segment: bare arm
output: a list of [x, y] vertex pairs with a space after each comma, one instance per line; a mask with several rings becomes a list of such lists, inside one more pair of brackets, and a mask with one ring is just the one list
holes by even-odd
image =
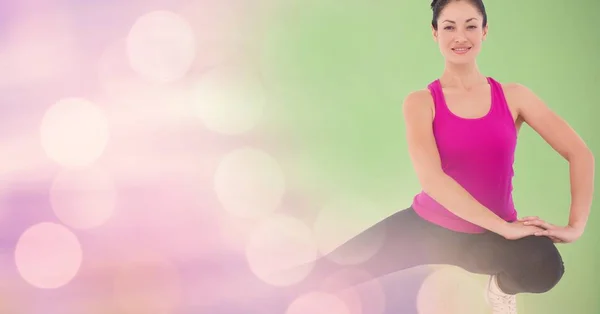
[[557, 152], [569, 163], [570, 173], [571, 197], [570, 215], [568, 222], [569, 226], [574, 227], [583, 231], [587, 222], [592, 202], [594, 190], [594, 178], [595, 164], [593, 154], [576, 132], [561, 118], [548, 108], [543, 101], [528, 88], [519, 84], [507, 84], [508, 95], [517, 107], [520, 117], [534, 130]]
[[432, 129], [433, 111], [432, 112], [433, 101], [427, 90], [410, 93], [403, 104], [403, 109], [409, 153], [418, 178], [424, 191], [435, 200], [457, 216], [463, 219], [488, 230], [502, 235], [509, 224], [480, 203], [455, 180], [443, 172], [439, 155]]

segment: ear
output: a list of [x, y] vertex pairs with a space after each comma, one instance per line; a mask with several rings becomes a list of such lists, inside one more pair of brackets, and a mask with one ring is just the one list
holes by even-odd
[[433, 38], [436, 43], [438, 40], [438, 31], [434, 29], [433, 25], [431, 26], [432, 34]]
[[486, 25], [483, 29], [483, 35], [482, 39], [485, 40], [486, 40], [488, 32], [488, 25]]

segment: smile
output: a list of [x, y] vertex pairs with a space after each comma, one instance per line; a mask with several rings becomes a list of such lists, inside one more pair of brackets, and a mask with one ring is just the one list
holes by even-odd
[[452, 48], [453, 51], [458, 54], [464, 54], [468, 52], [471, 48], [472, 47], [463, 47], [459, 48]]

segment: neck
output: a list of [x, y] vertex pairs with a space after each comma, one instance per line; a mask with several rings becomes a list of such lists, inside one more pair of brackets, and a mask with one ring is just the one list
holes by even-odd
[[475, 86], [483, 83], [487, 83], [487, 79], [479, 70], [477, 65], [474, 61], [473, 63], [456, 65], [456, 64], [446, 63], [445, 68], [440, 80], [445, 87], [452, 87], [464, 89], [469, 89]]

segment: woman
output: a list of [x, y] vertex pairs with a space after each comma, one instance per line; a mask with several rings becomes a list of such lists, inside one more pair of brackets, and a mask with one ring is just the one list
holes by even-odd
[[[475, 61], [488, 30], [485, 7], [481, 0], [434, 0], [432, 4], [433, 15], [432, 26], [433, 36], [445, 58], [445, 68], [441, 77], [430, 84], [427, 89], [411, 93], [405, 100], [403, 108], [409, 152], [423, 191], [415, 197], [412, 206], [389, 217], [349, 240], [330, 254], [347, 254], [366, 245], [384, 228], [387, 239], [375, 256], [358, 266], [376, 277], [419, 265], [434, 264], [454, 265], [474, 273], [490, 275], [487, 296], [494, 313], [516, 313], [516, 293], [542, 293], [548, 291], [558, 283], [564, 272], [563, 261], [554, 243], [572, 243], [583, 234], [591, 205], [593, 192], [594, 159], [592, 153], [574, 131], [527, 88], [518, 84], [502, 84], [480, 72]], [[512, 198], [513, 163], [518, 131], [523, 123], [527, 123], [560, 154], [569, 162], [572, 198], [568, 226], [556, 226], [536, 217], [518, 219]], [[340, 267], [324, 256], [318, 261], [300, 289], [310, 289]]]

